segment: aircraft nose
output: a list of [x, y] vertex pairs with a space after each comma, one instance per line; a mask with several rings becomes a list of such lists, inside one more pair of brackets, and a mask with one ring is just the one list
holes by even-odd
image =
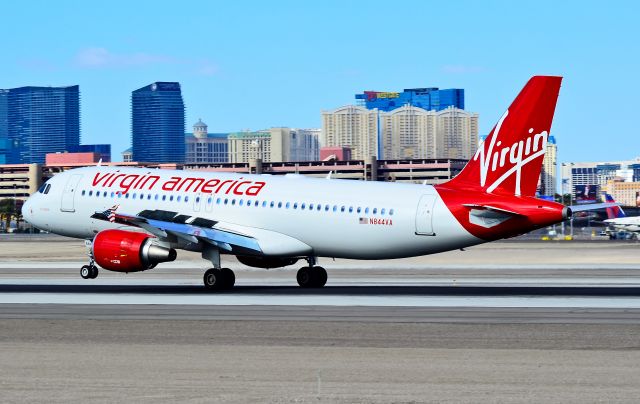
[[33, 214], [33, 203], [30, 197], [24, 203], [22, 206], [21, 213], [24, 220], [32, 224], [34, 223], [31, 223]]

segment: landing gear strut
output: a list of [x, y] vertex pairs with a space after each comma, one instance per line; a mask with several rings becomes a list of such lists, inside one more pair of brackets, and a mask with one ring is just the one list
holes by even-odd
[[93, 279], [97, 278], [99, 272], [98, 268], [95, 264], [92, 248], [91, 249], [92, 241], [90, 240], [85, 240], [85, 247], [87, 247], [88, 251], [89, 260], [89, 264], [82, 266], [80, 270], [80, 274], [83, 279]]
[[302, 267], [297, 273], [296, 279], [300, 287], [307, 288], [322, 288], [326, 284], [328, 276], [326, 271], [323, 267], [315, 265], [316, 263], [315, 257], [306, 258], [310, 266]]
[[230, 289], [234, 286], [235, 282], [235, 274], [231, 269], [227, 268], [211, 268], [204, 273], [203, 279], [204, 285], [207, 289], [218, 290], [223, 290]]

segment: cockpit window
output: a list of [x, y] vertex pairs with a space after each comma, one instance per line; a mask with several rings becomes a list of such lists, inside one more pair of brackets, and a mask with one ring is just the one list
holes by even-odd
[[46, 183], [42, 185], [38, 190], [39, 193], [48, 194], [49, 191], [51, 187], [51, 185], [47, 183]]

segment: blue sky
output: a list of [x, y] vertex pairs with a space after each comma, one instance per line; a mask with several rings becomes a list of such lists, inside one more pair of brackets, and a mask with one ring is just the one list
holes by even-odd
[[559, 161], [621, 160], [640, 156], [640, 141], [636, 101], [640, 92], [640, 31], [636, 19], [640, 12], [639, 2], [540, 1], [530, 2], [496, 1], [382, 1], [293, 1], [188, 1], [174, 2], [152, 1], [32, 1], [10, 2], [3, 5], [3, 21], [0, 25], [0, 89], [32, 85], [81, 85], [82, 143], [112, 143], [114, 159], [130, 144], [130, 92], [155, 81], [180, 81], [186, 106], [187, 130], [201, 117], [215, 133], [276, 126], [320, 127], [320, 111], [354, 103], [354, 94], [365, 90], [394, 91], [415, 87], [465, 88], [467, 110], [480, 113], [480, 135], [486, 134], [531, 75], [548, 74], [565, 76], [552, 131], [558, 141]]

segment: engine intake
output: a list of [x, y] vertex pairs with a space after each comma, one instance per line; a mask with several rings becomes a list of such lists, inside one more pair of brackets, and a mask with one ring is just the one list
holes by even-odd
[[147, 234], [143, 233], [120, 230], [105, 230], [98, 233], [93, 240], [92, 249], [93, 255], [96, 263], [105, 269], [118, 272], [134, 272], [143, 271], [155, 267], [158, 263], [174, 261], [177, 255], [174, 249], [160, 246], [153, 243], [153, 238]]

